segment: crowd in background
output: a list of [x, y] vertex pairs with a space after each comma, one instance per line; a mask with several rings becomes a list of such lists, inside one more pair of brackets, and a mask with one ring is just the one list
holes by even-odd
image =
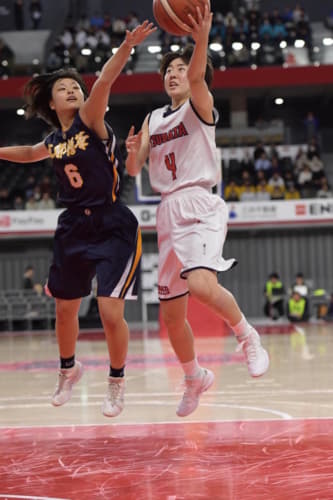
[[[312, 58], [312, 32], [309, 16], [300, 3], [284, 9], [275, 8], [271, 13], [259, 8], [259, 2], [249, 2], [244, 0], [238, 3], [237, 10], [223, 13], [218, 10], [214, 12], [213, 23], [210, 35], [210, 43], [215, 44], [215, 48], [209, 52], [215, 68], [236, 66], [265, 65], [280, 65], [285, 62], [282, 42], [292, 47], [296, 40], [302, 40], [308, 52], [310, 62]], [[45, 59], [43, 69], [52, 70], [65, 66], [74, 66], [81, 72], [97, 72], [113, 50], [118, 47], [127, 29], [132, 29], [142, 20], [134, 10], [119, 18], [112, 16], [112, 12], [95, 12], [89, 16], [83, 12], [79, 13], [75, 11], [77, 17], [73, 17], [74, 11], [70, 11], [62, 27], [52, 34], [52, 42]], [[43, 2], [39, 0], [31, 0], [29, 4], [29, 21], [24, 19], [24, 0], [15, 0], [13, 5], [16, 30], [39, 29], [43, 18]], [[187, 37], [176, 37], [159, 29], [159, 40], [163, 54], [176, 44], [184, 44], [191, 40]], [[125, 71], [134, 71], [139, 55], [135, 51]], [[14, 71], [15, 54], [10, 54], [11, 62], [6, 66], [9, 77]], [[3, 52], [0, 45], [0, 68], [9, 55], [5, 52], [12, 49], [7, 46]], [[329, 27], [331, 16], [328, 12], [327, 18], [323, 22]], [[157, 53], [154, 57], [158, 58], [162, 55]]]
[[[307, 129], [306, 139], [308, 143], [306, 148], [300, 148], [295, 160], [289, 158], [287, 162], [279, 157], [276, 148], [258, 143], [253, 156], [246, 153], [241, 161], [232, 163], [228, 169], [223, 169], [224, 198], [229, 202], [267, 200], [279, 200], [317, 197], [322, 198], [332, 198], [332, 192], [321, 156], [318, 123], [312, 112], [305, 117]], [[216, 68], [222, 64], [227, 66], [255, 64], [282, 64], [281, 39], [292, 45], [297, 38], [302, 38], [310, 52], [312, 47], [311, 34], [311, 25], [307, 14], [299, 3], [282, 11], [277, 8], [272, 12], [261, 12], [257, 2], [243, 1], [237, 12], [214, 12], [213, 24], [210, 35], [210, 43], [220, 43], [224, 50], [210, 51]], [[118, 47], [127, 30], [133, 30], [140, 22], [139, 16], [134, 10], [121, 18], [115, 18], [109, 13], [94, 12], [90, 17], [83, 12], [76, 18], [71, 15], [65, 19], [63, 28], [55, 38], [45, 60], [45, 70], [52, 71], [64, 67], [74, 66], [82, 73], [97, 72], [110, 56], [112, 49]], [[30, 170], [21, 170], [12, 177], [5, 168], [1, 173], [0, 210], [15, 209], [51, 209], [56, 207], [56, 188], [46, 162], [46, 170], [32, 176]], [[25, 20], [23, 14], [23, 0], [14, 0], [15, 25], [17, 30], [28, 29], [39, 29], [43, 14], [43, 3], [39, 0], [30, 0], [29, 5], [29, 22]], [[0, 39], [0, 75], [12, 75], [15, 55], [9, 46]], [[189, 41], [187, 37], [179, 38], [160, 31], [159, 35], [163, 53], [176, 43], [184, 44]], [[130, 72], [135, 71], [138, 54], [134, 52], [124, 71]], [[260, 46], [256, 51], [251, 48], [254, 42]], [[233, 47], [234, 43], [241, 43], [237, 51]]]
[[246, 201], [289, 200], [303, 198], [332, 198], [333, 194], [329, 185], [317, 138], [313, 135], [305, 148], [300, 147], [294, 161], [290, 158], [284, 159], [280, 158], [277, 150], [274, 146], [270, 147], [266, 146], [260, 141], [257, 145], [252, 157], [245, 151], [243, 160], [233, 162], [226, 171], [224, 196], [225, 200], [231, 202]]

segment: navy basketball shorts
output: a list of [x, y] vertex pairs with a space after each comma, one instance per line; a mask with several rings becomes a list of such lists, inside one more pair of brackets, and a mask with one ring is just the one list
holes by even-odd
[[81, 298], [90, 294], [93, 277], [97, 277], [97, 296], [127, 299], [137, 299], [138, 278], [142, 248], [141, 234], [137, 219], [129, 209], [119, 201], [114, 204], [100, 207], [66, 209], [59, 217], [54, 239], [53, 261], [50, 268], [47, 286], [52, 296], [56, 298], [69, 299]]

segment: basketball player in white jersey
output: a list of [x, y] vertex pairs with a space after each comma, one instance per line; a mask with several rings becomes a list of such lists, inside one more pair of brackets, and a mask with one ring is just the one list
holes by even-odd
[[259, 335], [243, 315], [233, 295], [218, 283], [217, 272], [229, 270], [235, 263], [234, 259], [225, 260], [221, 257], [227, 230], [228, 212], [226, 204], [219, 196], [212, 194], [212, 188], [217, 182], [218, 173], [216, 159], [215, 127], [217, 115], [209, 88], [213, 73], [212, 65], [207, 60], [208, 40], [212, 19], [207, 1], [203, 16], [197, 8], [197, 20], [189, 16], [195, 46], [186, 48], [184, 52], [165, 54], [161, 64], [161, 71], [166, 92], [171, 100], [171, 105], [155, 110], [146, 117], [139, 133], [134, 135], [134, 127], [131, 127], [126, 143], [128, 154], [126, 165], [128, 173], [133, 176], [139, 173], [148, 157], [150, 181], [154, 190], [161, 193], [162, 199], [157, 211], [157, 228], [159, 252], [159, 269], [158, 286], [161, 310], [172, 346], [183, 368], [185, 376], [185, 391], [177, 409], [177, 416], [187, 416], [197, 408], [200, 395], [212, 385], [215, 377], [210, 370], [202, 368], [197, 362], [192, 331], [186, 317], [188, 293], [208, 306], [231, 326], [246, 356], [249, 372], [254, 377], [264, 374], [269, 367], [269, 356], [261, 345]]

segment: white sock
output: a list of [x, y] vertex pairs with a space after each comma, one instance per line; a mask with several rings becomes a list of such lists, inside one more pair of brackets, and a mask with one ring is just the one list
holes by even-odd
[[184, 363], [182, 363], [182, 366], [186, 377], [194, 377], [198, 375], [200, 371], [200, 366], [198, 363], [197, 358], [192, 359], [194, 360]]
[[242, 341], [247, 338], [252, 328], [251, 326], [243, 315], [242, 314], [242, 318], [239, 323], [231, 327], [234, 332], [236, 336], [238, 341]]

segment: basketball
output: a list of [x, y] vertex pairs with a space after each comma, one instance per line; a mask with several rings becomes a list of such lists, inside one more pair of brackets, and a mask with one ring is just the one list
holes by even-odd
[[205, 0], [153, 0], [153, 11], [155, 19], [161, 29], [171, 34], [180, 36], [189, 35], [191, 31], [191, 27], [188, 24], [188, 14], [191, 14], [196, 20], [196, 6], [200, 7], [202, 14], [204, 13]]

